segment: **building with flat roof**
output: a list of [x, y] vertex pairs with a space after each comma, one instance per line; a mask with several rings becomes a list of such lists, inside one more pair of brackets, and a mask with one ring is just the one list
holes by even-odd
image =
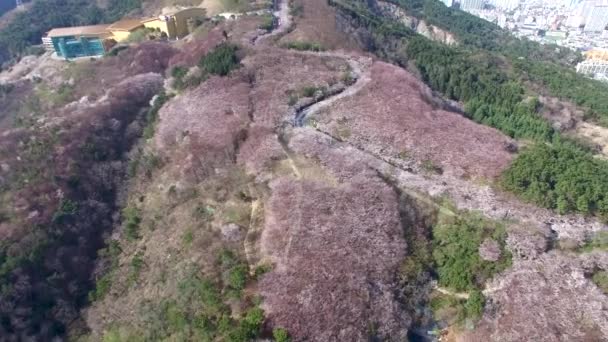
[[197, 22], [204, 20], [206, 12], [204, 8], [192, 7], [173, 11], [154, 18], [144, 19], [124, 19], [111, 24], [58, 28], [51, 29], [42, 39], [44, 45], [47, 50], [55, 52], [58, 56], [67, 59], [101, 56], [118, 42], [126, 41], [130, 34], [138, 30], [147, 28], [156, 31], [164, 32], [169, 39], [179, 39], [191, 33]]
[[140, 19], [123, 19], [108, 26], [108, 30], [112, 35], [112, 39], [118, 42], [124, 41], [128, 38], [130, 34], [140, 29], [144, 29], [144, 25]]
[[49, 31], [43, 39], [43, 43], [48, 50], [52, 50], [56, 52], [58, 56], [66, 59], [70, 59], [84, 57], [102, 56], [105, 52], [107, 48], [105, 41], [111, 37], [111, 33], [107, 30], [109, 25], [95, 25], [91, 26], [86, 26], [59, 28], [55, 28]]
[[202, 8], [194, 7], [174, 11], [163, 14], [157, 17], [146, 19], [142, 21], [143, 25], [147, 28], [158, 30], [165, 33], [170, 39], [177, 39], [182, 38], [191, 33], [194, 21], [204, 19], [206, 14], [206, 10]]

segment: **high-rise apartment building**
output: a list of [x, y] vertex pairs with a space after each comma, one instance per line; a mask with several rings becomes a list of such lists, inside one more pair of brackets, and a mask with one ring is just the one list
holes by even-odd
[[594, 6], [592, 10], [587, 17], [585, 27], [585, 31], [592, 32], [603, 32], [608, 24], [608, 5], [603, 5], [599, 6]]
[[461, 9], [466, 11], [475, 10], [479, 10], [483, 8], [483, 0], [461, 0], [460, 3], [460, 7]]

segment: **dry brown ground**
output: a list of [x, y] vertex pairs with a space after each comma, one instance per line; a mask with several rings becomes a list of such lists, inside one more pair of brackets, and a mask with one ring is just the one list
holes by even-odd
[[405, 70], [385, 63], [377, 62], [372, 67], [372, 81], [353, 97], [342, 99], [314, 117], [320, 128], [334, 135], [363, 146], [376, 146], [384, 154], [392, 157], [411, 158], [438, 166], [448, 173], [467, 178], [495, 178], [508, 166], [513, 157], [504, 147], [513, 142], [496, 130], [473, 122], [465, 118], [460, 114], [436, 108], [433, 103], [431, 92], [426, 86]]
[[295, 340], [326, 341], [360, 341], [372, 336], [391, 341], [405, 341], [409, 318], [400, 306], [393, 293], [396, 288], [395, 273], [405, 254], [405, 243], [403, 239], [395, 192], [372, 173], [361, 173], [349, 181], [331, 188], [318, 181], [281, 178], [270, 183], [272, 195], [267, 204], [265, 229], [262, 234], [262, 253], [275, 264], [274, 270], [263, 278], [260, 287], [264, 301], [263, 305], [272, 324], [286, 328]]
[[608, 261], [606, 253], [598, 252], [582, 255], [565, 254], [557, 250], [543, 255], [535, 260], [524, 260], [516, 262], [512, 268], [490, 284], [486, 292], [490, 301], [483, 319], [475, 331], [461, 336], [459, 341], [556, 341], [605, 341], [608, 335], [607, 316], [608, 297], [586, 277], [598, 268], [606, 269]]
[[336, 13], [334, 8], [328, 5], [327, 0], [292, 0], [293, 7], [302, 7], [301, 14], [294, 18], [295, 27], [293, 31], [284, 36], [279, 42], [280, 44], [293, 41], [317, 42], [327, 49], [332, 49], [359, 50], [359, 47], [353, 39], [339, 30], [336, 18]]

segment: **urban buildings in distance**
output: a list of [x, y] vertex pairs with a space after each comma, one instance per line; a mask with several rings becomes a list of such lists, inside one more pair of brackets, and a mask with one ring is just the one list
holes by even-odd
[[494, 23], [501, 27], [510, 31], [516, 36], [538, 42], [542, 44], [554, 44], [583, 52], [586, 60], [577, 66], [577, 71], [602, 80], [608, 80], [608, 15], [608, 0], [441, 0], [446, 6], [459, 8], [472, 14]]

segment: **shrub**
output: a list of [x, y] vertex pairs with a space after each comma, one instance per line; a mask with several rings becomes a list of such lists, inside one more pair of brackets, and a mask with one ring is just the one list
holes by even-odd
[[275, 19], [273, 15], [268, 14], [263, 16], [263, 21], [258, 27], [261, 29], [268, 31], [272, 30], [274, 27]]
[[[433, 256], [439, 284], [460, 291], [478, 289], [484, 282], [495, 274], [507, 268], [511, 262], [511, 256], [505, 247], [506, 232], [504, 226], [472, 214], [466, 214], [462, 217], [441, 220], [433, 229], [433, 241], [434, 247]], [[479, 246], [487, 238], [491, 238], [499, 243], [501, 250], [501, 255], [499, 260], [495, 262], [484, 261], [479, 254]]]
[[273, 337], [276, 342], [290, 342], [291, 340], [288, 333], [285, 329], [281, 328], [276, 328], [274, 329], [273, 330]]
[[604, 271], [597, 271], [591, 278], [593, 282], [594, 283], [606, 294], [608, 294], [608, 272]]
[[146, 125], [143, 131], [143, 139], [149, 139], [154, 136], [156, 123], [158, 118], [158, 114], [163, 105], [173, 97], [173, 95], [167, 95], [163, 92], [160, 92], [156, 98], [152, 106], [148, 111], [146, 115]]
[[222, 76], [226, 76], [233, 70], [239, 67], [240, 60], [237, 55], [238, 47], [232, 44], [224, 43], [218, 46], [212, 51], [202, 58], [199, 65], [202, 69], [211, 74]]
[[135, 255], [131, 261], [130, 266], [129, 283], [133, 283], [134, 282], [138, 279], [142, 269], [145, 264], [143, 257], [143, 252], [139, 251], [135, 254]]
[[248, 275], [248, 266], [241, 264], [232, 268], [229, 273], [229, 283], [230, 287], [238, 291], [242, 290], [245, 286], [247, 281]]
[[78, 209], [78, 204], [75, 202], [68, 199], [67, 200], [63, 199], [60, 203], [59, 207], [53, 216], [53, 222], [60, 222], [65, 218], [69, 216], [75, 215]]
[[149, 28], [144, 28], [131, 32], [125, 41], [125, 42], [130, 43], [139, 43], [148, 40], [148, 36], [153, 33], [154, 33], [154, 30]]
[[113, 273], [107, 273], [97, 280], [95, 285], [95, 289], [89, 292], [88, 299], [92, 302], [97, 301], [103, 299], [110, 289], [112, 285], [112, 281]]
[[468, 299], [464, 305], [466, 317], [470, 319], [477, 320], [482, 316], [485, 303], [485, 299], [483, 295], [480, 290], [476, 290], [471, 292]]
[[122, 211], [125, 235], [129, 241], [135, 240], [139, 238], [139, 229], [141, 221], [140, 212], [138, 208], [132, 206], [128, 206]]

